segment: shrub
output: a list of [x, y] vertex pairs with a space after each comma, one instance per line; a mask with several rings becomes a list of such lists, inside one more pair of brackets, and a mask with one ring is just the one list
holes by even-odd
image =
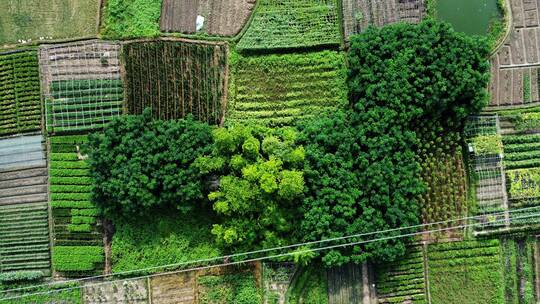
[[195, 121], [191, 117], [185, 120], [164, 121], [152, 119], [152, 113], [148, 110], [139, 116], [127, 116], [119, 117], [107, 126], [103, 134], [94, 134], [89, 137], [89, 162], [92, 175], [94, 179], [93, 198], [99, 208], [109, 217], [143, 215], [152, 209], [172, 207], [185, 212], [191, 208], [193, 201], [202, 201], [205, 197], [203, 175], [191, 165], [196, 158], [210, 151], [211, 130], [208, 125]]

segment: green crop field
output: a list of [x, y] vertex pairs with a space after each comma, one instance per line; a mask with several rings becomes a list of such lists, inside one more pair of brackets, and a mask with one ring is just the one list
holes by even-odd
[[77, 154], [77, 147], [83, 148], [83, 145], [86, 141], [86, 136], [63, 136], [50, 138], [51, 151], [49, 155], [50, 165], [50, 202], [53, 216], [55, 240], [53, 250], [53, 266], [55, 270], [64, 273], [68, 273], [72, 276], [100, 273], [99, 267], [103, 264], [103, 240], [97, 220], [99, 213], [91, 201], [91, 182], [87, 163], [79, 158], [81, 153]]
[[310, 47], [324, 45], [339, 45], [342, 41], [340, 35], [340, 27], [338, 17], [338, 0], [260, 0], [254, 14], [253, 20], [238, 45], [238, 50], [256, 50]]
[[131, 43], [124, 46], [124, 54], [126, 62], [127, 84], [128, 88], [127, 92], [128, 100], [127, 106], [129, 114], [141, 114], [144, 109], [148, 107], [152, 109], [154, 115], [162, 119], [174, 119], [183, 118], [191, 113], [196, 119], [213, 124], [220, 124], [223, 119], [225, 102], [224, 95], [226, 88], [227, 46], [221, 44], [219, 45], [170, 41], [153, 41], [155, 42]]
[[41, 126], [41, 108], [38, 57], [35, 51], [24, 51], [5, 54], [0, 54], [0, 136], [5, 135], [10, 135], [40, 130]]
[[232, 69], [231, 101], [227, 123], [251, 122], [275, 126], [292, 124], [299, 119], [315, 115], [326, 110], [344, 106], [346, 102], [345, 71], [345, 64], [343, 56], [337, 52], [325, 51], [319, 52], [300, 54], [245, 56], [239, 55], [231, 61]]
[[36, 270], [41, 271], [46, 275], [50, 274], [49, 228], [48, 225], [48, 208], [46, 203], [33, 203], [27, 204], [0, 206], [0, 234], [2, 237], [0, 240], [0, 272], [11, 272], [25, 270]]
[[407, 300], [413, 300], [415, 304], [428, 303], [427, 298], [425, 293], [426, 285], [424, 273], [425, 272], [422, 248], [418, 246], [408, 248], [407, 253], [404, 257], [395, 262], [382, 265], [377, 265], [375, 269], [376, 279], [377, 293], [380, 299], [384, 301], [383, 303], [401, 303]]
[[38, 40], [40, 37], [50, 39], [58, 39], [84, 37], [95, 37], [97, 34], [98, 23], [99, 0], [29, 0], [7, 1], [0, 1], [0, 46], [4, 44], [13, 44], [20, 40]]
[[[0, 0], [0, 303], [17, 304], [177, 303], [182, 304], [523, 304], [540, 303], [540, 43], [540, 7], [532, 0], [489, 0], [501, 14], [493, 18], [487, 39], [456, 31], [453, 24], [441, 21], [436, 0]], [[502, 32], [509, 33], [496, 49], [492, 46]], [[452, 1], [452, 6], [461, 8], [464, 1]]]
[[505, 304], [504, 276], [501, 261], [501, 248], [499, 240], [490, 240], [488, 241], [479, 241], [444, 243], [430, 246], [428, 250], [428, 263], [430, 278], [430, 291], [433, 304], [434, 303]]

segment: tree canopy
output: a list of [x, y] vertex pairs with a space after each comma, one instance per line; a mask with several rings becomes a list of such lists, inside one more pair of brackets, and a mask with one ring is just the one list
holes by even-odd
[[194, 120], [190, 117], [184, 120], [163, 121], [153, 119], [150, 110], [146, 110], [141, 116], [122, 116], [112, 121], [103, 132], [89, 135], [89, 162], [94, 180], [93, 200], [109, 217], [143, 215], [153, 209], [168, 208], [173, 207], [186, 213], [195, 202], [205, 201], [205, 191], [206, 183], [203, 174], [192, 165], [196, 158], [210, 152], [212, 139], [211, 126]]
[[[419, 142], [417, 131], [419, 126], [427, 124], [442, 125], [452, 128], [461, 128], [466, 117], [479, 111], [487, 103], [488, 61], [489, 49], [485, 41], [479, 41], [456, 32], [447, 24], [429, 20], [418, 25], [398, 24], [379, 28], [371, 27], [363, 33], [351, 38], [348, 81], [351, 106], [345, 113], [331, 113], [300, 124], [300, 143], [306, 147], [306, 194], [303, 206], [302, 234], [307, 241], [395, 229], [420, 224], [420, 210], [417, 198], [425, 189], [420, 177], [420, 167], [416, 153]], [[392, 240], [379, 241], [327, 252], [323, 258], [326, 263], [332, 265], [351, 261], [362, 262], [369, 259], [381, 262], [393, 260], [405, 253], [406, 239], [397, 238]], [[401, 234], [394, 232], [360, 238], [364, 240]]]
[[295, 223], [300, 219], [298, 205], [301, 201], [304, 189], [303, 163], [304, 159], [304, 148], [296, 144], [297, 132], [292, 128], [273, 129], [264, 127], [244, 126], [234, 126], [227, 128], [219, 128], [214, 131], [214, 148], [212, 153], [198, 159], [196, 164], [204, 174], [213, 173], [220, 177], [218, 189], [208, 195], [215, 209], [222, 221], [214, 226], [212, 232], [216, 237], [218, 244], [236, 250], [252, 250], [256, 248], [278, 246], [294, 241], [296, 237], [294, 231]]

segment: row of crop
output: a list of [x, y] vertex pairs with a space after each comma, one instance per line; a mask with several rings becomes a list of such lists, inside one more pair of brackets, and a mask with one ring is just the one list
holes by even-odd
[[41, 126], [41, 109], [40, 92], [38, 58], [35, 51], [22, 51], [22, 52], [0, 55], [0, 136], [29, 132], [39, 130]]
[[128, 101], [127, 106], [129, 114], [141, 114], [144, 109], [148, 107], [152, 108], [154, 115], [162, 119], [179, 119], [191, 114], [197, 119], [213, 124], [218, 124], [222, 122], [225, 109], [225, 102], [224, 97], [226, 86], [227, 47], [223, 45], [199, 44], [169, 41], [156, 41], [158, 42], [135, 43], [125, 44], [124, 50], [128, 92]]
[[315, 115], [327, 110], [343, 106], [346, 102], [345, 69], [344, 58], [340, 53], [331, 51], [323, 51], [304, 54], [293, 54], [250, 56], [235, 55], [232, 61], [232, 74], [230, 115], [226, 118], [228, 123], [246, 122], [255, 121], [260, 124], [275, 126], [292, 124], [296, 120]]
[[526, 168], [540, 167], [540, 153], [538, 153], [537, 149], [540, 145], [540, 134], [532, 134], [522, 133], [520, 134], [506, 135], [501, 138], [504, 146], [505, 156], [505, 166], [507, 170]]
[[48, 208], [46, 203], [32, 203], [30, 204], [8, 205], [0, 206], [0, 249], [0, 273], [34, 270], [40, 271], [47, 276], [50, 272], [49, 228], [48, 213]]
[[81, 154], [87, 139], [86, 136], [60, 136], [50, 138], [50, 199], [53, 215], [55, 241], [53, 249], [53, 265], [55, 270], [73, 276], [99, 273], [103, 263], [103, 244], [98, 221], [99, 212], [91, 201], [92, 182], [85, 156]]
[[505, 286], [505, 291], [507, 303], [535, 303], [534, 290], [535, 277], [533, 273], [534, 266], [534, 261], [533, 238], [516, 238], [518, 239], [502, 238], [503, 263]]
[[422, 248], [418, 246], [414, 247], [409, 247], [405, 256], [394, 262], [379, 265], [375, 268], [377, 295], [381, 303], [403, 303], [410, 300], [414, 303], [428, 303], [426, 295], [426, 288], [424, 262]]

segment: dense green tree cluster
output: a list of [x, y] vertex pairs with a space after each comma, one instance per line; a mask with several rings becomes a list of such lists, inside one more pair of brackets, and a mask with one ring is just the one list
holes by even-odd
[[304, 148], [296, 144], [297, 132], [292, 128], [273, 129], [264, 127], [244, 126], [237, 125], [227, 128], [219, 128], [214, 131], [214, 147], [211, 154], [198, 159], [196, 163], [203, 173], [214, 173], [220, 176], [218, 189], [208, 195], [214, 203], [214, 209], [222, 218], [221, 223], [214, 225], [212, 232], [216, 235], [218, 243], [229, 247], [233, 246], [237, 250], [252, 250], [253, 248], [279, 246], [295, 240], [294, 226], [298, 218], [298, 204], [301, 200], [304, 189], [303, 165], [304, 159]]
[[192, 164], [198, 157], [210, 152], [210, 144], [212, 140], [211, 127], [192, 119], [167, 121], [153, 119], [150, 111], [146, 110], [141, 116], [121, 116], [108, 125], [103, 134], [94, 134], [89, 137], [89, 161], [94, 181], [93, 200], [109, 217], [143, 215], [152, 209], [172, 207], [186, 212], [196, 202], [205, 201], [205, 183], [202, 173]]
[[[399, 228], [419, 224], [421, 212], [416, 198], [425, 190], [420, 177], [420, 168], [416, 154], [419, 141], [416, 132], [420, 125], [429, 124], [460, 128], [467, 116], [480, 110], [487, 102], [486, 86], [489, 79], [487, 57], [490, 51], [484, 41], [478, 41], [456, 32], [448, 24], [431, 21], [426, 21], [418, 25], [398, 24], [380, 28], [370, 28], [362, 34], [351, 38], [348, 81], [350, 92], [351, 110], [346, 113], [332, 114], [301, 125], [302, 143], [306, 148], [306, 178], [307, 190], [303, 208], [304, 219], [302, 223], [303, 233], [307, 240], [313, 240]], [[350, 261], [360, 262], [369, 259], [390, 261], [403, 254], [405, 249], [405, 238], [367, 243], [350, 249], [329, 251], [324, 258], [327, 264], [338, 264]], [[387, 237], [392, 234], [386, 233], [379, 236]]]
[[[300, 122], [296, 129], [238, 125], [212, 129], [191, 119], [168, 122], [153, 120], [147, 111], [143, 116], [121, 117], [108, 126], [103, 134], [91, 138], [90, 161], [96, 181], [94, 200], [110, 215], [142, 214], [155, 207], [173, 206], [182, 210], [208, 198], [212, 203], [216, 218], [212, 231], [218, 244], [229, 251], [245, 251], [282, 245], [300, 241], [310, 241], [387, 230], [419, 224], [420, 210], [417, 199], [425, 188], [420, 177], [418, 154], [420, 138], [417, 134], [422, 126], [431, 125], [459, 130], [467, 116], [480, 110], [487, 102], [486, 86], [488, 81], [487, 44], [454, 32], [449, 25], [428, 20], [418, 25], [398, 24], [379, 29], [370, 27], [365, 33], [351, 38], [348, 79], [350, 107]], [[331, 265], [369, 260], [391, 261], [404, 253], [407, 240], [398, 238], [323, 252], [325, 264]], [[387, 237], [392, 234], [386, 233], [369, 237]]]

